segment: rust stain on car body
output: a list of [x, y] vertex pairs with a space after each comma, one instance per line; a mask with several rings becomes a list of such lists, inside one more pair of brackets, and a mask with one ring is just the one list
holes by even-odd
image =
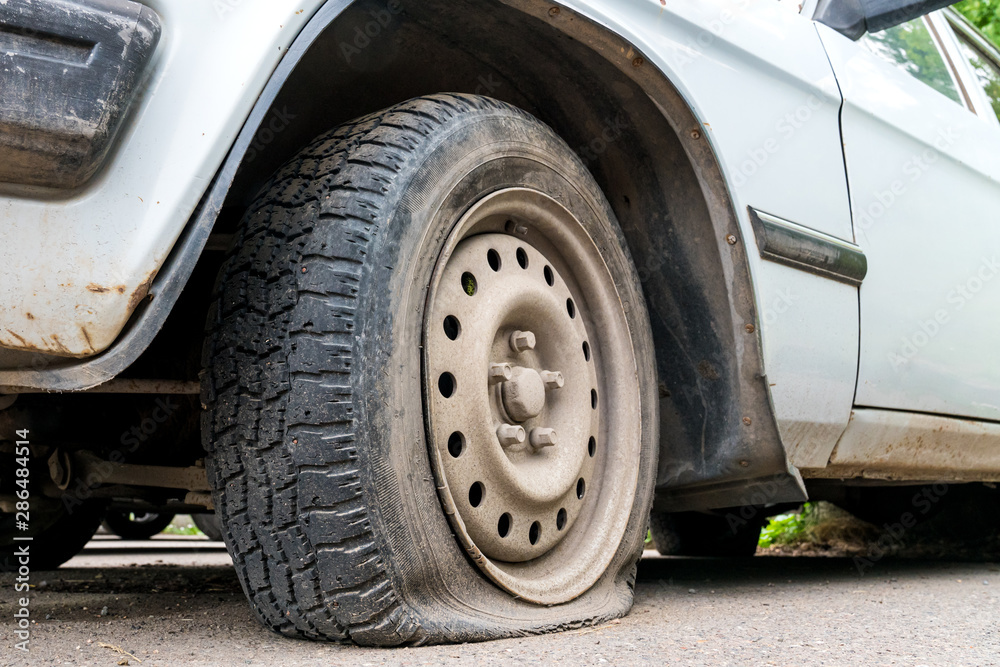
[[153, 280], [156, 275], [157, 271], [153, 271], [148, 273], [146, 279], [136, 287], [131, 296], [128, 303], [128, 309], [131, 313], [148, 294]]
[[89, 334], [87, 330], [83, 325], [80, 328], [82, 334], [86, 341], [88, 346], [92, 352], [97, 352], [90, 338]]
[[10, 338], [6, 339], [0, 338], [0, 346], [27, 352], [35, 352], [55, 356], [77, 358], [85, 357], [96, 353], [96, 349], [91, 341], [89, 333], [85, 328], [80, 327], [89, 349], [79, 352], [75, 352], [68, 347], [59, 339], [58, 335], [53, 334], [44, 339], [38, 344], [31, 343], [22, 336], [9, 329], [5, 329]]
[[126, 285], [119, 285], [112, 288], [99, 285], [95, 283], [91, 283], [86, 286], [87, 291], [100, 294], [103, 293], [107, 293], [112, 291], [116, 291], [120, 294], [124, 294], [126, 290]]
[[81, 355], [74, 353], [62, 343], [59, 339], [57, 335], [53, 334], [52, 333], [51, 338], [55, 347], [53, 353], [58, 354], [65, 356], [69, 356], [76, 357]]
[[40, 327], [36, 312], [22, 311], [26, 319], [21, 321], [24, 326], [0, 326], [0, 348], [40, 353], [63, 357], [86, 358], [106, 349], [114, 339], [114, 332], [108, 331], [95, 316], [100, 312], [109, 308], [119, 312], [125, 308], [131, 313], [150, 295], [152, 284], [157, 272], [150, 270], [139, 284], [133, 287], [131, 282], [120, 284], [97, 282], [78, 284], [75, 288], [69, 283], [60, 284], [60, 287], [79, 290], [74, 299], [75, 305], [70, 315], [62, 320], [65, 327]]
[[27, 341], [22, 337], [15, 332], [7, 328], [6, 331], [20, 342], [22, 346], [27, 346]]

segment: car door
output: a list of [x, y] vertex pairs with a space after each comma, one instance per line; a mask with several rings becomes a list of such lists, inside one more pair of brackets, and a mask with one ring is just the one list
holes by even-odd
[[977, 98], [969, 80], [958, 75], [951, 54], [940, 48], [941, 19], [925, 17], [854, 42], [823, 25], [817, 25], [843, 93], [842, 134], [856, 240], [867, 256], [869, 271], [860, 289], [860, 358], [855, 402], [858, 406], [1000, 420], [1000, 353], [997, 348], [1000, 300], [1000, 128], [993, 117], [976, 116]]

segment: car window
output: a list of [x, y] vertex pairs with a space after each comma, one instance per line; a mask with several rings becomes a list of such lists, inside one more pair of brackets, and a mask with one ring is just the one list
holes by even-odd
[[921, 17], [897, 26], [872, 34], [865, 34], [858, 43], [872, 53], [903, 70], [958, 103], [962, 103], [958, 89], [944, 58], [935, 43], [926, 23]]
[[994, 111], [1000, 120], [1000, 68], [966, 40], [965, 36], [958, 34], [958, 42], [961, 50], [969, 62], [974, 73], [981, 87], [985, 90]]

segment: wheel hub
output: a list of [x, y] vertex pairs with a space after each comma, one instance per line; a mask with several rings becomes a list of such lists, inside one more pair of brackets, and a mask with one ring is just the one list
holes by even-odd
[[513, 421], [520, 423], [538, 416], [545, 406], [545, 394], [546, 388], [539, 373], [532, 368], [517, 366], [512, 369], [512, 378], [502, 383], [501, 390], [504, 408]]
[[442, 466], [466, 529], [478, 548], [488, 557], [512, 563], [539, 557], [559, 542], [577, 517], [594, 467], [588, 448], [589, 439], [599, 430], [598, 412], [591, 407], [591, 390], [598, 386], [595, 369], [582, 350], [588, 334], [567, 283], [539, 250], [509, 234], [480, 234], [460, 242], [446, 264], [435, 298], [432, 318], [441, 323], [427, 350], [439, 375], [439, 387], [432, 399], [437, 424], [445, 425], [451, 445], [442, 452]]

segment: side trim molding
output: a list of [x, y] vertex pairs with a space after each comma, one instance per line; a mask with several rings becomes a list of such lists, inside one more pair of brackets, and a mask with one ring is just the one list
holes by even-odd
[[867, 272], [867, 260], [862, 250], [855, 245], [749, 207], [748, 211], [761, 257], [765, 259], [855, 286], [860, 286]]

